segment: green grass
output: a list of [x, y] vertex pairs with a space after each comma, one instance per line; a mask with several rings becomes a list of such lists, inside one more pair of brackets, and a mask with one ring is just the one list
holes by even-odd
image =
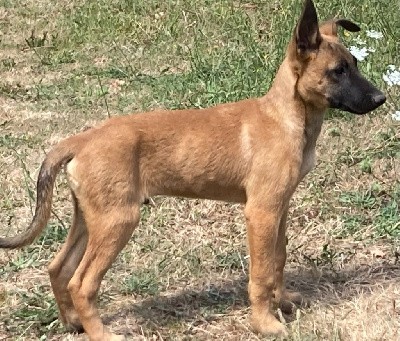
[[[158, 108], [199, 108], [261, 95], [267, 92], [279, 65], [301, 9], [300, 2], [284, 1], [182, 0], [150, 1], [125, 0], [100, 1], [0, 0], [0, 8], [5, 14], [0, 21], [0, 101], [0, 234], [5, 235], [24, 230], [32, 217], [36, 175], [45, 152], [58, 140], [108, 117]], [[313, 308], [299, 312], [290, 326], [292, 340], [388, 339], [396, 337], [397, 320], [384, 314], [393, 310], [391, 300], [398, 301], [398, 265], [395, 261], [399, 254], [400, 150], [399, 124], [391, 119], [391, 113], [400, 109], [400, 86], [388, 87], [381, 78], [390, 63], [400, 68], [400, 27], [398, 23], [399, 1], [336, 0], [328, 2], [316, 1], [319, 18], [346, 17], [360, 24], [362, 31], [356, 34], [341, 33], [345, 46], [351, 46], [361, 39], [374, 51], [359, 66], [363, 73], [388, 94], [388, 102], [382, 107], [364, 118], [330, 110], [318, 147], [318, 166], [300, 186], [293, 199], [288, 230], [289, 242], [289, 282], [318, 300]], [[155, 205], [142, 207], [142, 223], [106, 277], [100, 301], [105, 313], [119, 312], [111, 325], [114, 330], [164, 339], [214, 339], [218, 338], [251, 340], [259, 338], [248, 330], [246, 292], [248, 262], [244, 222], [240, 206], [183, 199], [155, 198]], [[54, 210], [57, 215], [37, 242], [22, 252], [0, 253], [0, 337], [23, 340], [41, 339], [56, 340], [67, 336], [59, 323], [45, 268], [66, 236], [71, 212], [65, 181], [61, 180], [55, 190]], [[383, 288], [384, 294], [371, 290], [368, 297], [378, 307], [363, 306], [360, 283], [369, 283], [371, 288]], [[381, 31], [385, 38], [376, 41], [365, 34], [367, 29]], [[371, 320], [355, 314], [364, 311], [380, 320]], [[378, 271], [363, 272], [362, 263]], [[376, 332], [382, 324], [386, 326], [385, 335]]]
[[151, 271], [144, 271], [138, 270], [131, 275], [126, 278], [124, 282], [123, 287], [122, 293], [127, 295], [136, 294], [142, 295], [144, 294], [151, 295], [156, 295], [159, 291], [159, 285], [157, 281], [157, 277], [155, 273]]
[[[392, 192], [388, 193], [379, 186], [376, 185], [367, 190], [362, 190], [351, 192], [344, 192], [339, 197], [339, 202], [346, 205], [352, 206], [352, 214], [348, 214], [344, 215], [344, 230], [340, 231], [340, 235], [353, 235], [353, 237], [361, 230], [368, 226], [371, 227], [371, 232], [373, 237], [384, 237], [398, 239], [400, 235], [400, 210], [399, 206], [400, 198], [400, 189], [397, 185]], [[362, 233], [358, 236], [362, 237]]]
[[[19, 300], [23, 303], [13, 311], [12, 320], [7, 320], [4, 322], [10, 326], [7, 330], [12, 335], [20, 335], [20, 337], [24, 337], [26, 332], [28, 336], [33, 331], [38, 334], [43, 336], [51, 334], [58, 329], [60, 331], [60, 324], [58, 320], [58, 310], [55, 301], [50, 292], [48, 287], [39, 286], [28, 292], [19, 294]], [[20, 321], [24, 325], [15, 326], [15, 321]]]

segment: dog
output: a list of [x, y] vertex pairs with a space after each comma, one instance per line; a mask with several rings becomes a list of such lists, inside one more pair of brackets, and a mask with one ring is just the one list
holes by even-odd
[[106, 340], [123, 340], [124, 336], [114, 334], [103, 325], [95, 301], [102, 278], [131, 236], [139, 221], [141, 204], [148, 198], [158, 195], [211, 199], [243, 203], [247, 229], [250, 258], [248, 291], [251, 307], [250, 323], [255, 332], [280, 336], [288, 335], [286, 328], [274, 315], [275, 305], [302, 300], [300, 294], [285, 290], [283, 273], [286, 257], [286, 220], [289, 201], [298, 184], [314, 166], [316, 142], [320, 133], [324, 112], [329, 108], [336, 108], [356, 114], [365, 114], [385, 103], [385, 95], [362, 76], [358, 70], [356, 60], [340, 42], [337, 34], [338, 26], [353, 32], [361, 30], [357, 25], [346, 19], [330, 20], [319, 25], [316, 10], [311, 0], [306, 0], [302, 13], [270, 90], [262, 97], [214, 106], [210, 108], [152, 112], [111, 118], [100, 125], [63, 140], [50, 150], [41, 167], [37, 182], [37, 200], [35, 213], [28, 230], [21, 235], [0, 239], [0, 248], [19, 248], [31, 243], [45, 227], [50, 216], [54, 182], [61, 168], [65, 167], [72, 195], [74, 210], [73, 222], [65, 243], [61, 250], [49, 266], [49, 275], [62, 322], [73, 330], [84, 330], [91, 341]]

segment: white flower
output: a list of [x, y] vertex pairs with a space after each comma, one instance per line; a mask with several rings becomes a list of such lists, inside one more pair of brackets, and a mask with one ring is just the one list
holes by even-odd
[[359, 61], [363, 61], [372, 51], [372, 53], [376, 51], [374, 48], [360, 47], [362, 48], [355, 46], [350, 46], [349, 50], [352, 55]]
[[374, 39], [381, 39], [383, 38], [383, 34], [381, 32], [374, 30], [367, 30], [366, 33], [367, 36]]
[[398, 121], [400, 121], [400, 111], [394, 111], [396, 112], [392, 114], [392, 116], [393, 120]]
[[353, 40], [356, 44], [361, 45], [366, 45], [366, 42], [359, 37], [358, 36], [353, 39]]
[[350, 53], [359, 61], [363, 61], [369, 54], [369, 52], [367, 48], [365, 47], [360, 48], [355, 46], [350, 46]]
[[390, 86], [396, 85], [400, 85], [400, 70], [398, 69], [393, 65], [389, 65], [388, 68], [388, 69], [384, 75], [383, 73], [383, 80]]

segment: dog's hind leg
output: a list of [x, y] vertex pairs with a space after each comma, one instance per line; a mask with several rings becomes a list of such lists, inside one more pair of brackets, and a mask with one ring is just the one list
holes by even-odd
[[86, 206], [84, 210], [88, 233], [88, 241], [85, 253], [81, 261], [68, 286], [74, 305], [84, 329], [88, 335], [91, 341], [120, 340], [125, 338], [111, 333], [103, 324], [96, 306], [96, 297], [102, 278], [113, 262], [118, 254], [127, 243], [134, 229], [138, 225], [140, 215], [139, 204], [133, 204], [114, 207], [110, 207], [103, 211], [92, 209]]
[[83, 329], [76, 311], [70, 294], [67, 288], [69, 282], [82, 258], [86, 248], [87, 238], [87, 231], [85, 221], [74, 193], [72, 193], [74, 211], [73, 222], [65, 243], [56, 257], [51, 263], [48, 268], [52, 287], [60, 313], [60, 317], [63, 323], [68, 329], [76, 331], [82, 331]]

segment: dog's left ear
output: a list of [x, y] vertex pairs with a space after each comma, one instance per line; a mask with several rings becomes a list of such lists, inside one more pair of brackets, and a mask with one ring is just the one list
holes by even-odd
[[295, 36], [297, 51], [300, 56], [304, 57], [308, 57], [309, 53], [318, 49], [322, 39], [320, 33], [318, 23], [318, 19], [316, 10], [312, 0], [306, 0], [304, 6], [302, 14], [296, 28], [295, 32]]
[[334, 20], [330, 20], [323, 23], [319, 26], [319, 30], [322, 35], [337, 37], [338, 27], [339, 26], [343, 27], [346, 30], [350, 32], [358, 32], [361, 30], [359, 26], [351, 21], [346, 19], [332, 19]]

